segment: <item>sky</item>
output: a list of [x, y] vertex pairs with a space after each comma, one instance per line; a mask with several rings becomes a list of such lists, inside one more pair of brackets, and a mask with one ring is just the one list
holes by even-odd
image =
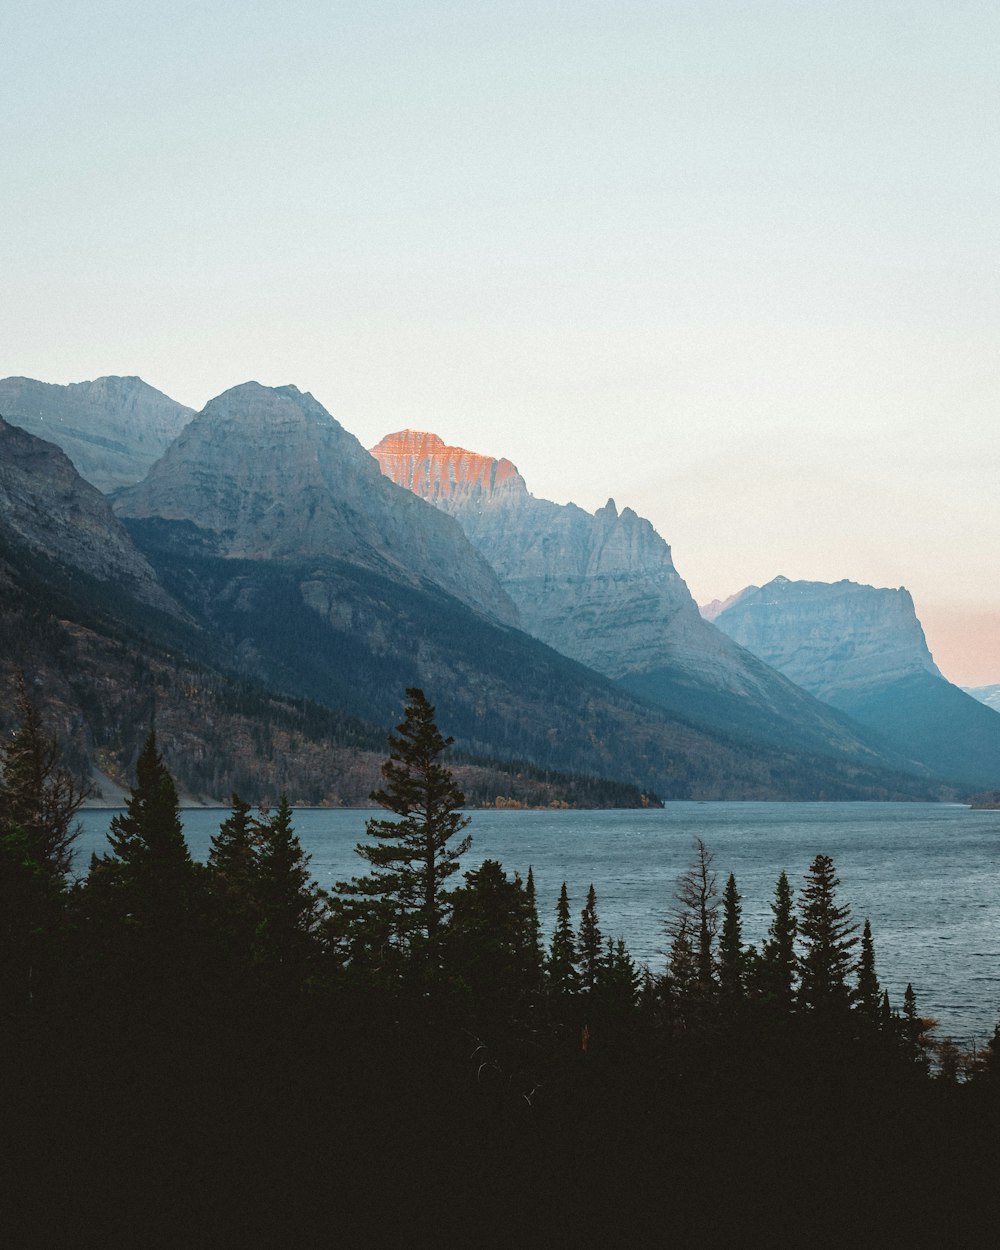
[[994, 2], [849, 0], [465, 1], [287, 0], [277, 3], [39, 2], [8, 7], [0, 49], [0, 373], [62, 383], [132, 373], [194, 408], [245, 379], [309, 390], [367, 447], [402, 427], [432, 429], [449, 443], [514, 460], [534, 494], [594, 510], [611, 497], [652, 520], [699, 603], [778, 576], [909, 588], [939, 667], [960, 685], [1000, 682], [1000, 432], [1000, 8]]

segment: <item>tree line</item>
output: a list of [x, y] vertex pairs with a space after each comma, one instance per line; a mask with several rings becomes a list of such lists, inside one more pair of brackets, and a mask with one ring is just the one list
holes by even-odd
[[[183, 837], [176, 788], [151, 732], [142, 750], [126, 808], [111, 821], [107, 848], [77, 881], [71, 875], [74, 818], [83, 797], [21, 683], [17, 727], [0, 756], [0, 1011], [7, 1129], [4, 1142], [27, 1187], [82, 1177], [69, 1191], [121, 1243], [197, 1158], [190, 1208], [173, 1212], [165, 1227], [175, 1239], [212, 1226], [218, 1245], [236, 1228], [277, 1222], [270, 1245], [315, 1232], [314, 1155], [341, 1169], [339, 1228], [356, 1223], [370, 1244], [383, 1244], [370, 1205], [400, 1200], [409, 1221], [475, 1219], [482, 1197], [457, 1178], [431, 1208], [412, 1209], [440, 1165], [435, 1141], [460, 1142], [468, 1169], [540, 1221], [560, 1210], [567, 1220], [612, 1221], [614, 1187], [657, 1161], [685, 1178], [666, 1202], [679, 1229], [688, 1217], [729, 1236], [728, 1211], [698, 1209], [722, 1160], [745, 1169], [751, 1190], [781, 1164], [786, 1195], [801, 1195], [800, 1218], [809, 1220], [810, 1150], [819, 1172], [843, 1182], [842, 1142], [855, 1131], [876, 1166], [910, 1176], [919, 1156], [901, 1128], [917, 1124], [976, 1145], [980, 1164], [992, 1157], [979, 1131], [995, 1121], [1000, 1072], [1000, 1033], [976, 1056], [934, 1037], [910, 986], [896, 1009], [878, 982], [872, 927], [853, 921], [829, 856], [815, 856], [797, 900], [784, 872], [776, 883], [768, 932], [758, 950], [742, 938], [742, 899], [731, 873], [721, 891], [711, 851], [699, 840], [676, 886], [659, 970], [636, 964], [621, 936], [603, 933], [593, 884], [576, 916], [563, 882], [548, 931], [540, 917], [534, 880], [488, 859], [455, 881], [470, 845], [462, 791], [441, 758], [449, 746], [422, 691], [411, 687], [373, 798], [386, 813], [368, 820], [357, 874], [326, 895], [313, 882], [288, 799], [256, 810], [235, 794], [203, 865], [192, 860]], [[97, 1158], [130, 1146], [140, 1154], [121, 1193], [108, 1189]], [[272, 1209], [236, 1201], [248, 1182], [288, 1189]], [[406, 1175], [382, 1162], [386, 1135], [399, 1139]], [[751, 1164], [727, 1136], [738, 1129], [759, 1146]], [[648, 1195], [631, 1210], [632, 1221], [648, 1214]]]

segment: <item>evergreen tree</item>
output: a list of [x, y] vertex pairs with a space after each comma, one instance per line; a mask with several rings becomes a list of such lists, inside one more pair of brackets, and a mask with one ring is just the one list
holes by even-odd
[[150, 732], [137, 761], [135, 783], [126, 802], [126, 811], [113, 817], [108, 836], [112, 854], [100, 858], [92, 867], [109, 886], [119, 915], [130, 927], [146, 932], [156, 941], [166, 940], [182, 931], [194, 904], [195, 868], [185, 841], [179, 815], [178, 795], [172, 778], [157, 748], [155, 732]]
[[536, 891], [532, 867], [530, 865], [525, 883], [522, 904], [523, 938], [526, 965], [532, 970], [536, 986], [544, 965], [544, 954], [541, 925], [537, 907]]
[[550, 988], [557, 996], [564, 997], [575, 993], [579, 987], [576, 936], [572, 927], [570, 906], [566, 883], [563, 882], [557, 903], [555, 927], [546, 964], [547, 980]]
[[799, 934], [803, 947], [799, 960], [800, 985], [799, 1000], [807, 1010], [827, 1015], [848, 1009], [851, 996], [847, 980], [853, 966], [852, 952], [857, 943], [856, 933], [857, 925], [850, 922], [849, 906], [838, 904], [836, 893], [839, 883], [831, 857], [819, 853], [811, 864], [802, 893], [800, 908]]
[[638, 1004], [643, 978], [628, 950], [623, 938], [619, 937], [615, 942], [608, 938], [604, 955], [601, 963], [598, 981], [599, 1001], [612, 1012], [618, 1015], [631, 1012]]
[[280, 972], [285, 980], [293, 981], [304, 974], [318, 923], [322, 894], [312, 882], [309, 867], [310, 858], [303, 850], [292, 824], [292, 814], [287, 794], [282, 792], [277, 810], [272, 814], [262, 810], [256, 823], [258, 847], [254, 865], [255, 893], [259, 906], [260, 922], [257, 929], [256, 954], [258, 962], [273, 972]]
[[772, 919], [756, 970], [757, 980], [764, 997], [784, 1012], [789, 1012], [793, 1006], [797, 965], [795, 945], [797, 933], [797, 922], [794, 912], [792, 892], [786, 873], [782, 871], [776, 884], [774, 901], [771, 905]]
[[579, 953], [580, 987], [587, 992], [593, 991], [597, 985], [599, 969], [602, 955], [602, 939], [597, 912], [596, 893], [592, 883], [589, 888], [585, 906], [581, 913], [579, 932]]
[[720, 991], [731, 1000], [737, 998], [742, 994], [745, 960], [742, 939], [742, 912], [741, 897], [737, 890], [735, 876], [730, 873], [723, 895], [723, 920], [720, 937], [718, 966]]
[[857, 1009], [873, 1026], [879, 1025], [882, 1014], [882, 993], [876, 976], [874, 947], [870, 923], [867, 917], [864, 922], [857, 973], [857, 983], [853, 998]]
[[[365, 831], [375, 844], [358, 844], [355, 851], [374, 869], [370, 874], [336, 886], [353, 904], [354, 923], [369, 924], [403, 952], [416, 946], [426, 951], [435, 945], [449, 906], [445, 882], [460, 866], [460, 857], [468, 851], [472, 840], [468, 836], [453, 844], [452, 840], [470, 821], [459, 812], [465, 800], [450, 771], [438, 762], [438, 757], [454, 740], [442, 736], [434, 721], [434, 709], [419, 688], [408, 688], [404, 720], [389, 738], [390, 758], [381, 766], [385, 786], [370, 795], [376, 803], [399, 816], [398, 820], [370, 818]], [[435, 956], [429, 957], [428, 970], [434, 965]]]
[[465, 872], [465, 885], [452, 893], [452, 915], [447, 937], [448, 968], [470, 991], [474, 1008], [480, 1011], [509, 1010], [538, 987], [538, 969], [525, 935], [525, 887], [517, 875], [511, 882], [499, 862], [487, 858], [479, 868]]
[[57, 943], [63, 929], [73, 842], [79, 832], [74, 818], [86, 794], [60, 765], [57, 742], [44, 731], [39, 711], [28, 696], [23, 677], [17, 678], [16, 701], [19, 724], [7, 742], [0, 746], [0, 998], [22, 1004], [32, 1000], [54, 969]]

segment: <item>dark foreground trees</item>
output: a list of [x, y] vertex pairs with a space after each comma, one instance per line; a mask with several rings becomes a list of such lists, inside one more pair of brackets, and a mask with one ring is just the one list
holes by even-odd
[[[5, 1012], [0, 1038], [0, 1148], [8, 1197], [0, 1206], [4, 1245], [70, 1245], [81, 1227], [103, 1246], [401, 1244], [555, 1246], [597, 1239], [616, 1245], [741, 1245], [777, 1232], [777, 1244], [979, 1244], [961, 1224], [982, 1196], [993, 1196], [1000, 1158], [995, 1045], [979, 1073], [948, 1059], [951, 1082], [926, 1072], [926, 1027], [910, 991], [899, 1020], [875, 1004], [874, 944], [867, 931], [857, 967], [832, 864], [814, 864], [797, 913], [787, 878], [778, 880], [770, 930], [759, 953], [744, 946], [740, 891], [729, 877], [719, 935], [712, 932], [707, 850], [699, 855], [695, 894], [683, 928], [688, 976], [640, 975], [623, 942], [600, 938], [597, 891], [590, 891], [575, 934], [568, 887], [560, 893], [546, 970], [532, 875], [523, 883], [492, 859], [465, 871], [462, 885], [436, 870], [432, 928], [419, 855], [404, 856], [405, 836], [383, 839], [397, 857], [371, 866], [380, 888], [349, 893], [350, 921], [315, 890], [286, 799], [273, 813], [255, 813], [236, 796], [204, 866], [193, 864], [180, 845], [176, 795], [153, 738], [146, 746], [127, 811], [114, 824], [111, 847], [80, 888], [61, 896], [71, 938], [67, 976], [45, 1014]], [[833, 942], [837, 1012], [825, 1016], [799, 987], [829, 931]], [[382, 792], [404, 794], [411, 774], [400, 746]], [[447, 776], [438, 813], [464, 822]], [[453, 832], [433, 860], [464, 843], [461, 824], [439, 823]], [[149, 959], [154, 932], [171, 960]], [[20, 1229], [11, 1223], [12, 1203], [22, 1196]], [[400, 824], [420, 814], [401, 800]], [[705, 931], [712, 970], [702, 976]]]

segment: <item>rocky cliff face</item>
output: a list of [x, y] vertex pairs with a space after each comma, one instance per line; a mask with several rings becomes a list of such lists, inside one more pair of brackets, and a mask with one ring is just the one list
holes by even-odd
[[122, 492], [114, 504], [121, 517], [188, 521], [211, 534], [218, 555], [259, 560], [331, 557], [394, 576], [413, 585], [433, 583], [497, 622], [516, 624], [517, 613], [486, 561], [473, 550], [458, 524], [386, 480], [363, 448], [312, 396], [292, 386], [271, 389], [250, 381], [215, 398], [190, 422], [141, 483]]
[[0, 379], [0, 413], [36, 436], [60, 446], [83, 477], [104, 492], [138, 482], [190, 419], [194, 410], [178, 403], [136, 377], [109, 377], [62, 386], [20, 377]]
[[30, 549], [105, 582], [113, 583], [142, 601], [175, 613], [179, 610], [161, 588], [152, 569], [114, 515], [106, 498], [93, 486], [82, 479], [61, 449], [0, 418], [0, 533]]
[[572, 504], [563, 506], [532, 496], [512, 462], [445, 445], [437, 435], [408, 430], [387, 436], [371, 452], [386, 475], [457, 518], [473, 544], [490, 563], [519, 610], [522, 626], [548, 645], [614, 679], [673, 663], [717, 681], [739, 685], [744, 678], [735, 648], [702, 620], [685, 584], [674, 567], [669, 547], [649, 522], [627, 507], [620, 512], [612, 499], [593, 515]]
[[908, 590], [877, 588], [845, 580], [833, 584], [777, 578], [763, 587], [749, 587], [732, 597], [714, 616], [716, 626], [767, 663], [815, 695], [828, 700], [848, 690], [883, 685], [919, 671], [941, 676], [929, 651]]

